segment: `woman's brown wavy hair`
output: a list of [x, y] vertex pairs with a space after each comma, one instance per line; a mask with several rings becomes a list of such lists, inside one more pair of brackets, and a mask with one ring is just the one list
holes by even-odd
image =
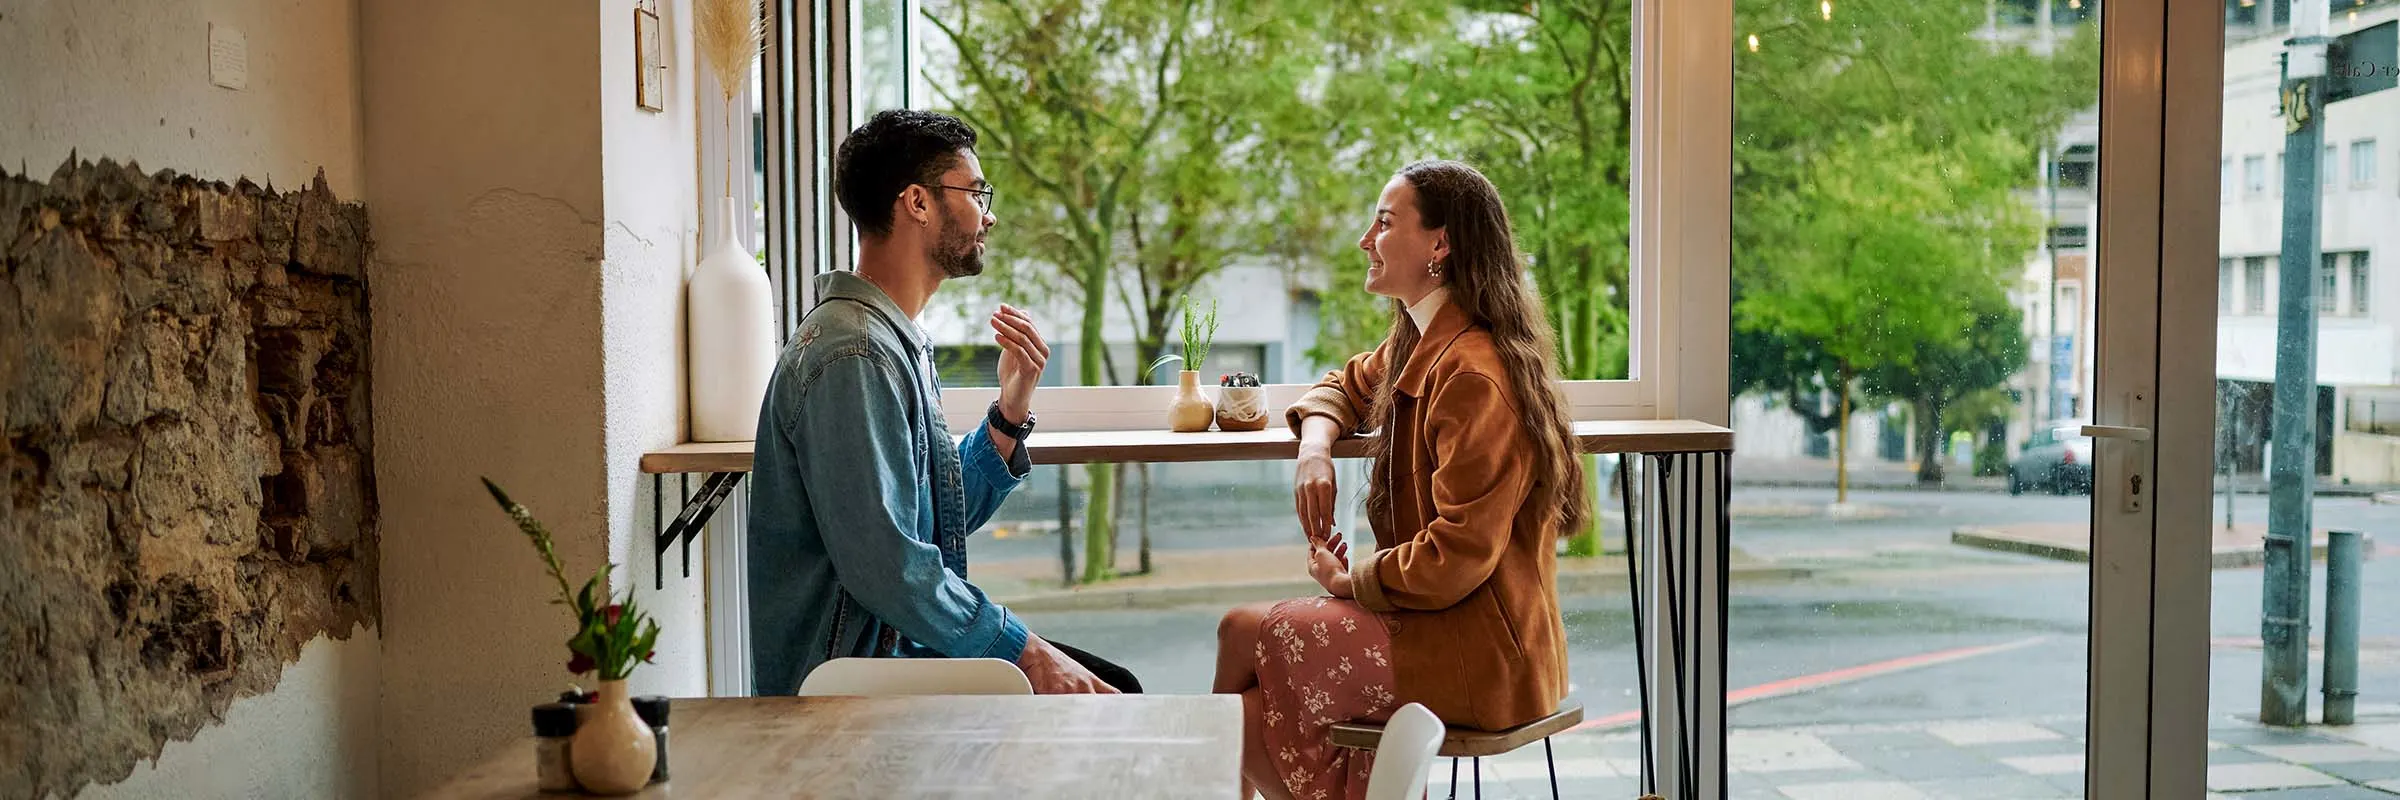
[[[1446, 229], [1450, 252], [1443, 265], [1452, 304], [1466, 312], [1472, 324], [1487, 328], [1505, 368], [1510, 395], [1519, 411], [1527, 443], [1535, 450], [1536, 482], [1529, 500], [1557, 522], [1560, 536], [1581, 530], [1592, 512], [1570, 411], [1559, 382], [1554, 332], [1518, 255], [1506, 210], [1492, 182], [1469, 165], [1448, 159], [1413, 162], [1398, 173], [1414, 190], [1422, 224], [1429, 229]], [[1402, 302], [1394, 300], [1384, 377], [1375, 391], [1370, 420], [1388, 434], [1394, 416], [1393, 388], [1420, 337]], [[1367, 507], [1372, 519], [1388, 519], [1392, 481], [1387, 454], [1389, 435], [1369, 439], [1373, 466]]]

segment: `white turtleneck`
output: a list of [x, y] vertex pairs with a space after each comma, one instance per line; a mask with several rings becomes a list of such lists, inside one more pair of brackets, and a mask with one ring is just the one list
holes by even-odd
[[1439, 310], [1447, 303], [1450, 293], [1448, 287], [1437, 287], [1413, 305], [1407, 307], [1406, 311], [1416, 326], [1420, 335], [1424, 333]]

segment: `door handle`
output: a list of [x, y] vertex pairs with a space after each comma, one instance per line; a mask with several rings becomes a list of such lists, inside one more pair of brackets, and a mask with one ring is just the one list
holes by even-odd
[[2079, 429], [2082, 436], [2097, 438], [2110, 438], [2134, 441], [2149, 441], [2152, 437], [2151, 430], [2143, 427], [2103, 425], [2084, 425]]
[[[2133, 442], [2149, 442], [2152, 438], [2152, 431], [2147, 427], [2104, 425], [2084, 425], [2079, 428], [2082, 435], [2096, 439], [2105, 438]], [[2140, 513], [2143, 509], [2145, 501], [2142, 469], [2138, 461], [2126, 463], [2126, 491], [2123, 502], [2124, 511], [2128, 513]], [[2094, 480], [2097, 488], [2099, 476], [2095, 473]]]

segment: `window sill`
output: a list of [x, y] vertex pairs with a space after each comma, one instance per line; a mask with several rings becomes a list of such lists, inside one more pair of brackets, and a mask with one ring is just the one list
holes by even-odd
[[[1030, 456], [1036, 465], [1130, 462], [1162, 463], [1224, 461], [1287, 460], [1297, 457], [1298, 441], [1286, 427], [1277, 426], [1258, 432], [1085, 431], [1037, 432], [1030, 441]], [[1731, 451], [1735, 442], [1732, 429], [1690, 420], [1586, 420], [1576, 422], [1576, 432], [1587, 454]], [[688, 443], [644, 454], [639, 467], [644, 474], [746, 472], [752, 468], [753, 442]], [[1337, 442], [1334, 455], [1343, 459], [1364, 456], [1366, 440], [1354, 438]]]

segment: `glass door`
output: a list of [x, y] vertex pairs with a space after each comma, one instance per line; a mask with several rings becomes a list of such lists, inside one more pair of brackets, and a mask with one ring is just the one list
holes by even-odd
[[2199, 636], [2158, 626], [2154, 611], [2169, 598], [2207, 597], [2158, 556], [2191, 549], [2159, 538], [2162, 455], [2206, 446], [2208, 402], [2160, 395], [2172, 387], [2161, 265], [2180, 255], [2161, 235], [2172, 205], [2160, 164], [2172, 141], [2162, 83], [2168, 3], [2112, 0], [2008, 0], [1953, 4], [1798, 3], [1736, 2], [1732, 380], [1735, 453], [1729, 623], [1727, 794], [1734, 797], [2198, 797], [2198, 767], [2179, 785], [2175, 765], [2154, 763], [2162, 683], [2193, 671]]

